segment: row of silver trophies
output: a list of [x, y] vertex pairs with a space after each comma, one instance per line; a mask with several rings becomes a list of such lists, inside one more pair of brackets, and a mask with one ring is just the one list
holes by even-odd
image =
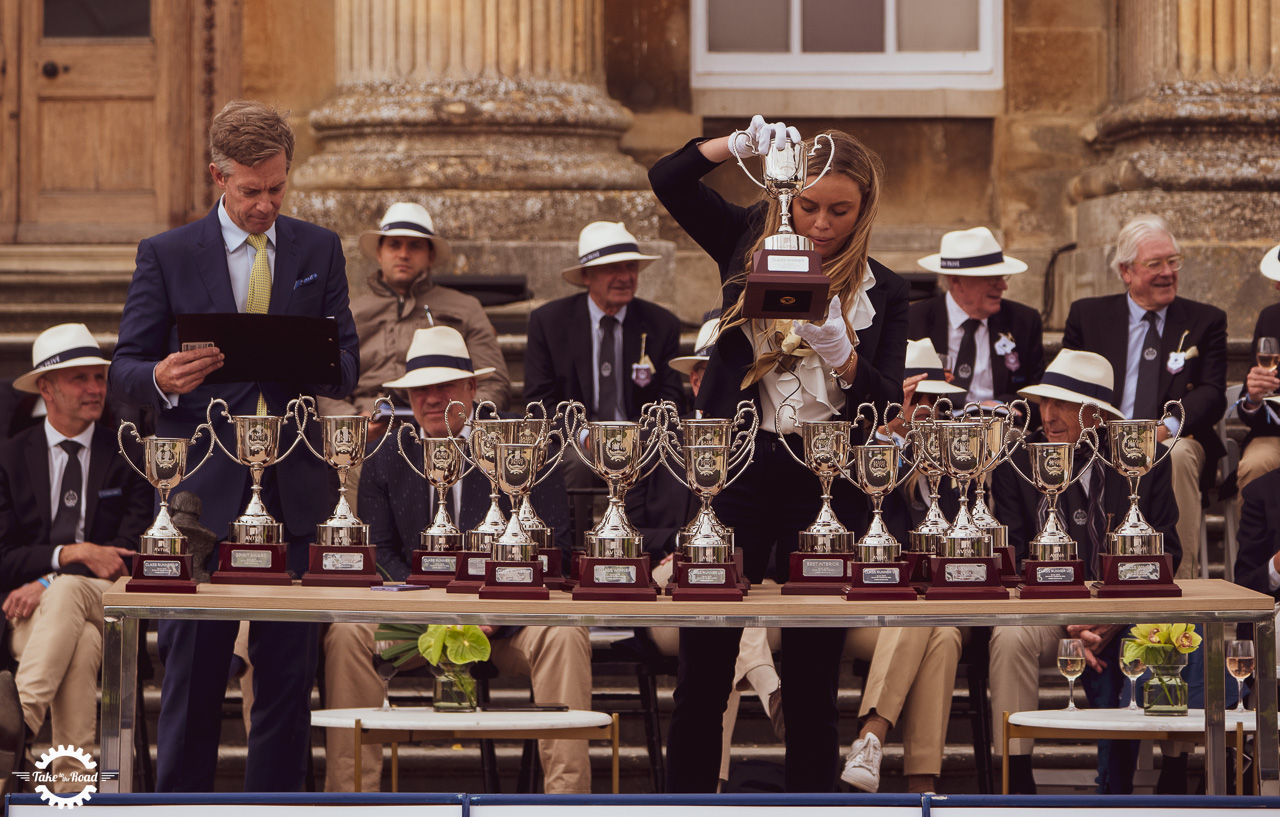
[[[741, 600], [748, 589], [732, 531], [711, 510], [714, 498], [743, 474], [753, 458], [760, 419], [752, 403], [743, 401], [730, 419], [683, 419], [671, 402], [646, 405], [639, 421], [590, 422], [583, 404], [565, 401], [550, 418], [540, 403], [530, 403], [523, 418], [501, 418], [489, 402], [477, 406], [466, 434], [421, 438], [413, 426], [391, 422], [373, 450], [367, 448], [370, 419], [363, 416], [320, 416], [311, 398], [291, 400], [284, 416], [231, 415], [225, 402], [215, 398], [192, 438], [141, 437], [131, 422], [121, 423], [118, 438], [124, 456], [126, 429], [143, 445], [146, 467], [137, 470], [160, 492], [160, 514], [144, 534], [128, 591], [195, 592], [185, 536], [171, 523], [168, 494], [207, 461], [216, 448], [251, 471], [252, 500], [221, 543], [214, 583], [289, 584], [284, 527], [270, 516], [260, 497], [263, 471], [289, 457], [300, 442], [338, 472], [339, 502], [329, 518], [317, 526], [303, 585], [366, 586], [381, 584], [368, 526], [355, 516], [347, 499], [347, 474], [395, 436], [401, 456], [443, 498], [476, 467], [490, 483], [490, 504], [480, 524], [464, 532], [455, 525], [443, 500], [419, 537], [408, 582], [496, 598], [548, 598], [550, 589], [570, 590], [574, 599], [653, 600], [658, 594], [641, 534], [626, 517], [626, 491], [661, 465], [699, 498], [695, 517], [677, 534], [674, 577], [666, 591], [677, 600]], [[1140, 479], [1157, 463], [1157, 420], [1106, 420], [1092, 403], [1080, 407], [1081, 436], [1076, 443], [1027, 441], [1028, 405], [1020, 399], [990, 410], [971, 405], [956, 413], [945, 398], [902, 417], [905, 435], [900, 442], [853, 443], [857, 421], [784, 422], [789, 405], [780, 405], [774, 426], [798, 431], [800, 455], [781, 437], [791, 457], [815, 473], [821, 487], [821, 508], [791, 556], [785, 594], [841, 594], [851, 600], [966, 599], [1009, 598], [1009, 587], [1019, 586], [1021, 598], [1077, 598], [1091, 595], [1077, 547], [1056, 512], [1059, 497], [1095, 463], [1109, 465], [1130, 481], [1130, 505], [1121, 523], [1107, 534], [1108, 552], [1100, 554], [1099, 597], [1179, 595], [1162, 537], [1143, 517], [1138, 507]], [[530, 503], [531, 490], [554, 470], [571, 448], [608, 486], [608, 508], [586, 537], [565, 580], [551, 531]], [[1006, 532], [986, 503], [984, 481], [1004, 461], [1047, 498], [1048, 514], [1018, 574]], [[884, 497], [918, 473], [924, 476], [930, 497], [927, 513], [902, 546], [882, 521]], [[832, 484], [844, 477], [872, 500], [872, 521], [860, 539], [839, 520], [832, 508]], [[959, 495], [959, 510], [949, 522], [938, 503], [941, 478], [950, 477]], [[234, 427], [234, 452], [223, 445], [214, 428], [216, 415]], [[188, 451], [207, 430], [211, 440], [203, 458], [188, 469]], [[879, 429], [881, 416], [869, 402], [853, 415]], [[403, 445], [405, 432], [421, 447], [421, 470]], [[320, 450], [307, 439], [306, 426], [311, 419], [319, 424]], [[1026, 448], [1029, 474], [1011, 459], [1020, 446]], [[282, 433], [292, 420], [297, 438], [282, 451]], [[445, 416], [462, 417], [466, 407], [452, 402]], [[503, 492], [514, 510], [508, 518], [498, 502]], [[1082, 447], [1089, 455], [1078, 471], [1072, 468]], [[903, 413], [895, 403], [886, 409], [886, 420]], [[1096, 428], [1107, 429], [1106, 451]]]

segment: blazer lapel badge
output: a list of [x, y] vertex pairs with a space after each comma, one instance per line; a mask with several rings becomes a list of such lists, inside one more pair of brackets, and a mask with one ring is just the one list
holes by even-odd
[[1007, 370], [1011, 372], [1017, 372], [1020, 368], [1020, 359], [1016, 350], [1016, 343], [1011, 333], [1002, 332], [999, 337], [994, 346], [994, 351], [998, 354], [1003, 356]]
[[654, 365], [645, 350], [647, 338], [647, 333], [641, 333], [641, 355], [638, 363], [633, 364], [631, 376], [633, 381], [638, 388], [644, 388], [650, 385], [655, 369]]

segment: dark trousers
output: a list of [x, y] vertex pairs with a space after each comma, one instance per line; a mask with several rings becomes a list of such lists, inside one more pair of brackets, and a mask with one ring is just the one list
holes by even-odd
[[[783, 628], [782, 633], [782, 692], [786, 737], [786, 787], [790, 792], [831, 792], [834, 788], [840, 766], [837, 696], [839, 668], [846, 630], [840, 628]], [[743, 551], [745, 573], [754, 583], [762, 580], [775, 550], [778, 579], [785, 582], [790, 553], [796, 548], [798, 532], [811, 524], [819, 509], [821, 488], [815, 475], [788, 455], [777, 435], [759, 432], [755, 457], [747, 472], [716, 499], [715, 508], [721, 520], [735, 530], [736, 545]], [[729, 695], [741, 631], [735, 628], [682, 628], [680, 634], [679, 672], [668, 742], [668, 790], [672, 792], [715, 792], [719, 769], [722, 715]], [[866, 501], [845, 481], [833, 486], [835, 514], [851, 529], [865, 529]], [[787, 439], [800, 454], [800, 437], [791, 434]]]
[[[157, 792], [213, 792], [224, 701], [232, 652], [239, 625], [237, 621], [162, 620], [158, 627], [159, 652], [165, 668], [157, 740]], [[302, 791], [310, 740], [310, 694], [317, 668], [319, 624], [313, 623], [255, 621], [250, 624], [249, 657], [254, 667], [254, 695], [244, 789], [251, 792]], [[305, 570], [310, 536], [290, 542], [289, 567], [300, 574]], [[273, 514], [280, 518], [273, 469], [267, 469], [263, 498]], [[249, 502], [247, 490], [241, 507]]]

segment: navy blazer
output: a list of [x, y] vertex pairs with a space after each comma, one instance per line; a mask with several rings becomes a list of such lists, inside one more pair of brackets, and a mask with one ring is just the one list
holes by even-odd
[[1263, 475], [1246, 486], [1241, 492], [1243, 500], [1237, 538], [1237, 555], [1234, 570], [1234, 582], [1246, 588], [1274, 597], [1280, 602], [1280, 591], [1273, 591], [1269, 585], [1269, 562], [1280, 549], [1280, 469]]
[[[1039, 383], [1045, 368], [1042, 319], [1038, 311], [1026, 305], [1003, 298], [1000, 310], [988, 318], [989, 347], [986, 351], [990, 356], [994, 398], [1006, 403], [1016, 397], [1019, 389]], [[909, 337], [914, 340], [930, 338], [938, 354], [947, 354], [949, 349], [949, 319], [945, 293], [911, 304], [909, 312]], [[1011, 335], [1015, 345], [1012, 358], [996, 353], [995, 346], [1002, 334]], [[1016, 368], [1010, 369], [1009, 362], [1015, 362]]]
[[[698, 152], [698, 138], [657, 162], [648, 175], [657, 198], [687, 233], [718, 263], [722, 285], [722, 309], [727, 309], [738, 300], [744, 287], [741, 278], [745, 253], [762, 230], [768, 204], [762, 201], [747, 209], [731, 203], [699, 179], [719, 166]], [[872, 326], [858, 332], [858, 367], [852, 383], [845, 391], [845, 406], [840, 417], [846, 420], [861, 402], [872, 401], [882, 409], [888, 402], [901, 402], [907, 337], [908, 283], [872, 258], [869, 262], [877, 283], [867, 292], [876, 313]], [[704, 417], [733, 417], [739, 401], [750, 400], [760, 407], [758, 382], [744, 389], [740, 384], [756, 358], [749, 339], [739, 326], [722, 333], [712, 351], [696, 402]]]
[[[528, 339], [524, 365], [524, 400], [542, 402], [550, 417], [561, 400], [577, 400], [587, 407], [590, 416], [594, 417], [593, 338], [587, 293], [583, 292], [547, 303], [531, 313], [527, 330]], [[623, 404], [629, 420], [637, 420], [644, 404], [669, 399], [681, 408], [685, 402], [681, 374], [669, 366], [669, 361], [679, 355], [680, 323], [674, 314], [659, 305], [634, 297], [628, 304], [622, 325], [623, 339]], [[641, 359], [641, 334], [645, 336], [645, 350], [656, 370], [647, 386], [641, 388], [633, 380], [631, 366]]]
[[[315, 225], [283, 216], [276, 218], [276, 252], [269, 314], [336, 318], [338, 325], [341, 378], [338, 385], [320, 385], [289, 382], [289, 372], [281, 372], [279, 382], [205, 384], [180, 397], [173, 408], [165, 408], [154, 383], [154, 366], [168, 354], [178, 351], [176, 314], [236, 312], [216, 205], [205, 218], [139, 242], [134, 276], [129, 287], [109, 377], [112, 393], [126, 404], [158, 410], [157, 436], [189, 437], [204, 419], [211, 398], [226, 399], [232, 414], [254, 414], [259, 391], [265, 396], [269, 413], [281, 416], [288, 401], [301, 394], [346, 398], [358, 380], [359, 340], [349, 309], [345, 263], [338, 235]], [[325, 503], [330, 468], [304, 449], [273, 467], [279, 487], [282, 521], [291, 539], [307, 539], [331, 510]], [[238, 513], [249, 482], [249, 470], [218, 452], [195, 474], [181, 481], [183, 488], [200, 495], [203, 505], [201, 522], [221, 536]], [[228, 422], [216, 424], [224, 445], [234, 451], [234, 432]], [[295, 439], [292, 422], [282, 437], [283, 448]], [[318, 427], [312, 422], [307, 437], [319, 447]], [[204, 454], [204, 441], [191, 450], [196, 457]]]
[[[1249, 430], [1243, 445], [1247, 446], [1250, 441], [1256, 437], [1269, 436], [1280, 436], [1280, 424], [1272, 420], [1265, 406], [1254, 413], [1238, 412], [1239, 417]], [[1280, 338], [1280, 304], [1272, 304], [1261, 311], [1255, 326], [1251, 351], [1256, 350], [1258, 338], [1265, 337]], [[1266, 405], [1280, 414], [1280, 406], [1269, 403]], [[1250, 359], [1250, 367], [1256, 364], [1256, 360]]]

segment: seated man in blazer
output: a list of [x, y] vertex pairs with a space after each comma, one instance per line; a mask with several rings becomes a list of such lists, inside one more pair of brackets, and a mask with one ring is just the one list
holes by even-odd
[[[1080, 638], [1085, 644], [1088, 667], [1081, 681], [1092, 708], [1114, 707], [1123, 683], [1116, 655], [1124, 625], [1093, 625], [995, 626], [990, 643], [990, 684], [996, 752], [1002, 748], [1003, 714], [1037, 709], [1040, 666], [1053, 666], [1061, 638]], [[1112, 401], [1112, 368], [1105, 358], [1097, 354], [1064, 349], [1047, 368], [1041, 383], [1021, 390], [1020, 394], [1039, 404], [1044, 427], [1029, 437], [1030, 442], [1078, 443], [1083, 433], [1079, 412], [1083, 404], [1098, 406], [1101, 420], [1124, 418]], [[1125, 477], [1099, 461], [1058, 499], [1059, 521], [1077, 543], [1087, 580], [1098, 579], [1110, 520], [1121, 520], [1129, 507], [1130, 485]], [[1028, 555], [1028, 544], [1042, 527], [1048, 512], [1044, 496], [1018, 474], [1008, 462], [994, 470], [991, 493], [996, 517], [1006, 524], [1019, 563]], [[1182, 554], [1177, 528], [1178, 512], [1170, 487], [1170, 464], [1163, 460], [1141, 480], [1139, 508], [1150, 524], [1164, 535], [1164, 546], [1176, 566]], [[1127, 742], [1112, 741], [1113, 747], [1099, 755], [1099, 793], [1132, 793], [1133, 761]], [[1031, 762], [1032, 740], [1021, 739], [1010, 743], [1010, 792], [1034, 793]], [[1024, 474], [1030, 474], [1029, 452], [1024, 445], [1014, 452], [1013, 460]], [[1077, 467], [1083, 463], [1091, 452], [1087, 443], [1076, 450]], [[1085, 425], [1098, 422], [1086, 411]], [[1106, 446], [1105, 430], [1100, 430], [1100, 446]]]
[[[447, 437], [452, 430], [470, 436], [468, 421], [476, 399], [477, 381], [492, 372], [492, 368], [475, 369], [462, 336], [452, 327], [438, 326], [416, 331], [407, 356], [406, 375], [383, 386], [408, 390], [420, 436]], [[536, 703], [563, 703], [576, 710], [591, 710], [591, 646], [586, 628], [557, 626], [553, 627], [483, 627], [493, 643], [490, 661], [503, 672], [529, 676]], [[408, 578], [412, 551], [419, 547], [419, 535], [433, 516], [440, 498], [397, 452], [368, 459], [360, 485], [360, 508], [378, 550], [378, 567], [394, 582]], [[377, 707], [382, 701], [383, 683], [370, 662], [376, 624], [334, 624], [325, 635], [327, 706], [334, 708]], [[590, 793], [592, 784], [586, 740], [540, 740], [539, 745], [546, 793]], [[489, 480], [478, 470], [473, 470], [450, 491], [451, 516], [462, 531], [476, 527], [489, 507]], [[555, 471], [532, 492], [532, 501], [540, 516], [555, 532], [555, 540], [567, 556], [569, 533], [564, 484]], [[328, 729], [326, 791], [351, 790], [354, 762], [350, 729]], [[377, 791], [381, 775], [381, 745], [365, 746], [361, 764], [364, 791]], [[452, 400], [465, 405], [446, 424], [446, 410]], [[405, 451], [418, 463], [423, 462], [420, 447], [411, 444]]]
[[[1243, 491], [1253, 480], [1280, 467], [1280, 405], [1274, 397], [1280, 389], [1280, 379], [1275, 368], [1259, 366], [1254, 359], [1247, 375], [1244, 392], [1238, 404], [1238, 415], [1249, 430], [1244, 442], [1237, 472], [1237, 484], [1241, 492], [1239, 501], [1243, 504]], [[1261, 309], [1256, 323], [1251, 351], [1256, 354], [1259, 348], [1259, 339], [1265, 337], [1280, 339], [1280, 302]], [[1276, 282], [1275, 288], [1280, 291], [1280, 244], [1265, 253], [1259, 266], [1263, 276]]]
[[[52, 713], [52, 742], [95, 753], [97, 725], [95, 696], [102, 656], [103, 591], [127, 571], [140, 536], [149, 524], [154, 491], [118, 452], [115, 430], [101, 422], [105, 405], [107, 361], [84, 324], [65, 324], [41, 332], [33, 347], [33, 369], [14, 381], [15, 389], [42, 396], [49, 411], [43, 422], [0, 444], [0, 606], [10, 629], [10, 647], [19, 664], [16, 674], [0, 673], [0, 774], [8, 780], [18, 753]], [[57, 758], [53, 770], [67, 760], [70, 772], [81, 767], [75, 759]], [[84, 788], [66, 779], [68, 791]]]
[[[1134, 216], [1120, 231], [1112, 264], [1128, 292], [1076, 301], [1072, 304], [1064, 329], [1063, 348], [1091, 351], [1108, 358], [1115, 376], [1114, 403], [1127, 418], [1159, 419], [1166, 401], [1180, 400], [1186, 415], [1180, 439], [1171, 451], [1173, 489], [1179, 511], [1178, 530], [1184, 556], [1176, 578], [1197, 578], [1201, 519], [1201, 487], [1225, 451], [1214, 427], [1225, 413], [1227, 321], [1224, 311], [1216, 307], [1176, 296], [1183, 255], [1165, 220], [1153, 214]], [[1158, 429], [1157, 439], [1167, 446], [1178, 429], [1177, 413]]]

